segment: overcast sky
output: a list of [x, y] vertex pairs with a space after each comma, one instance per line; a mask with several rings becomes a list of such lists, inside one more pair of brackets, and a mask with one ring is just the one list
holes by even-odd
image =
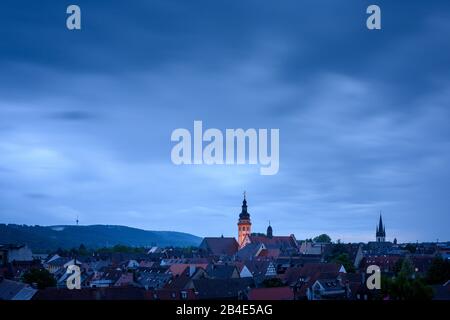
[[[45, 1], [1, 0], [0, 8], [0, 223], [36, 224], [43, 225], [74, 224], [78, 215], [81, 224], [119, 224], [151, 230], [176, 230], [203, 236], [237, 236], [236, 224], [244, 189], [247, 193], [254, 232], [264, 232], [270, 219], [275, 235], [295, 234], [299, 240], [323, 233], [346, 242], [374, 240], [380, 209], [386, 224], [387, 240], [397, 238], [399, 242], [449, 240], [450, 212], [450, 1], [375, 1], [382, 9], [382, 31], [369, 31], [365, 26], [368, 1], [259, 1], [255, 0], [137, 1]], [[177, 128], [193, 129], [193, 120], [202, 120], [205, 128], [280, 128], [280, 170], [276, 176], [260, 176], [258, 166], [174, 166], [170, 159], [172, 131]], [[66, 6], [77, 3], [82, 10], [82, 31], [66, 30]]]

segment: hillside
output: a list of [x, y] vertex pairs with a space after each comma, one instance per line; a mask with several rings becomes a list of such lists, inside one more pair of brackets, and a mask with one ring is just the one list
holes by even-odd
[[102, 225], [80, 226], [34, 226], [6, 224], [0, 224], [0, 243], [26, 244], [35, 251], [75, 248], [82, 244], [90, 248], [108, 247], [120, 244], [130, 246], [150, 246], [154, 245], [161, 246], [196, 246], [200, 244], [201, 238], [185, 233], [169, 231], [149, 231], [122, 226]]

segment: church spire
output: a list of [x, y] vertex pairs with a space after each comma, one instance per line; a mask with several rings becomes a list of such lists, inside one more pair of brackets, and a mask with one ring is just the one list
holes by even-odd
[[241, 212], [239, 216], [239, 219], [250, 219], [250, 215], [247, 210], [246, 192], [244, 190], [243, 196], [244, 194], [243, 205], [242, 203], [242, 208]]
[[272, 238], [273, 236], [273, 230], [270, 223], [270, 219], [269, 221], [269, 224], [267, 230], [266, 236], [269, 238]]
[[379, 221], [378, 225], [376, 229], [376, 241], [379, 242], [385, 242], [386, 233], [385, 232], [385, 227], [383, 224], [381, 212], [380, 210], [380, 214]]

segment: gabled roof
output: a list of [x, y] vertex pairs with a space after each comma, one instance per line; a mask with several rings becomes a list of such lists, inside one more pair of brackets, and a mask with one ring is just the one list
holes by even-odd
[[0, 300], [29, 300], [35, 294], [37, 290], [30, 287], [26, 284], [19, 282], [9, 280], [5, 279], [0, 279]]
[[207, 269], [208, 264], [194, 264], [182, 263], [178, 263], [176, 264], [171, 264], [168, 271], [174, 276], [178, 276], [184, 273], [188, 273], [190, 268], [194, 268], [194, 270], [197, 268]]
[[323, 279], [319, 279], [316, 281], [326, 293], [333, 293], [338, 292], [345, 291], [345, 287], [342, 286], [339, 281], [335, 278], [331, 278], [325, 279], [327, 278]]
[[206, 271], [207, 275], [211, 278], [220, 279], [229, 279], [233, 277], [234, 276], [239, 274], [239, 272], [236, 266], [235, 265], [221, 264], [209, 264], [206, 269]]
[[235, 254], [238, 250], [239, 246], [235, 238], [229, 237], [205, 237], [199, 247], [200, 249], [205, 250], [210, 254], [217, 256], [223, 256], [221, 255], [231, 256]]
[[186, 288], [191, 280], [191, 279], [187, 273], [186, 272], [184, 273], [174, 277], [166, 284], [164, 288], [166, 289], [173, 290], [181, 290], [186, 289]]
[[259, 254], [261, 253], [261, 251], [265, 249], [265, 247], [263, 243], [249, 243], [239, 250], [236, 255], [238, 259], [243, 260], [249, 260], [255, 257]]
[[250, 243], [262, 243], [269, 249], [288, 249], [293, 248], [291, 249], [296, 249], [298, 248], [298, 244], [294, 236], [293, 235], [289, 236], [278, 236], [268, 237], [264, 235], [251, 235], [247, 237], [250, 239]]

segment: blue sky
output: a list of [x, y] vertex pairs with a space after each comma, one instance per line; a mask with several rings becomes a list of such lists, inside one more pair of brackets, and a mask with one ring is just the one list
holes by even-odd
[[[177, 230], [204, 236], [235, 236], [243, 191], [247, 190], [254, 231], [265, 232], [269, 219], [277, 235], [295, 234], [298, 239], [308, 238], [324, 232], [344, 241], [373, 240], [379, 212], [383, 212], [388, 241], [396, 237], [401, 241], [449, 240], [450, 176], [450, 3], [443, 1], [376, 1], [382, 11], [382, 31], [368, 31], [365, 26], [367, 1], [206, 1], [76, 1], [72, 2], [5, 0], [0, 6], [0, 222], [47, 225], [73, 224], [78, 214], [81, 224], [119, 224], [154, 230]], [[170, 160], [171, 132], [178, 127], [192, 129], [194, 120], [202, 120], [206, 128], [280, 128], [280, 172], [273, 176], [260, 176], [258, 166], [174, 166]], [[82, 30], [74, 32], [65, 28], [66, 7], [74, 2], [82, 9]]]

